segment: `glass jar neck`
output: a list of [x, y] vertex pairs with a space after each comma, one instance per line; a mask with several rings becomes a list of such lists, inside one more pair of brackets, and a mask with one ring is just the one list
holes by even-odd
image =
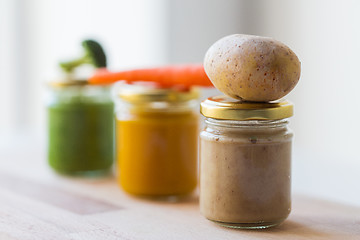
[[224, 128], [245, 129], [269, 129], [267, 128], [276, 129], [286, 128], [289, 122], [288, 118], [276, 120], [223, 120], [211, 118], [205, 118], [205, 123], [209, 126], [216, 128]]
[[112, 102], [110, 91], [110, 86], [95, 86], [85, 85], [83, 86], [73, 86], [51, 87], [49, 90], [47, 96], [47, 102], [50, 104], [61, 102], [62, 103], [91, 102], [100, 102], [98, 103], [107, 102]]
[[197, 99], [186, 101], [177, 102], [161, 101], [139, 102], [131, 102], [125, 101], [120, 99], [120, 101], [119, 105], [138, 112], [170, 112], [168, 113], [175, 112], [183, 112], [192, 111], [197, 107], [198, 103]]

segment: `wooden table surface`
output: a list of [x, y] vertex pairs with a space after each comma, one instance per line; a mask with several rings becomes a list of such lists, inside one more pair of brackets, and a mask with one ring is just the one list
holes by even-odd
[[143, 239], [267, 239], [360, 239], [360, 208], [338, 204], [305, 196], [294, 195], [292, 212], [287, 220], [281, 225], [272, 229], [260, 230], [240, 230], [230, 229], [218, 226], [202, 217], [199, 212], [197, 195], [179, 202], [165, 202], [135, 198], [126, 194], [117, 186], [114, 176], [99, 178], [86, 179], [77, 177], [66, 177], [56, 174], [47, 167], [44, 155], [32, 151], [28, 153], [20, 152], [0, 153], [0, 240], [22, 240], [33, 239], [40, 240], [65, 239], [83, 240], [102, 239], [124, 239], [128, 240]]

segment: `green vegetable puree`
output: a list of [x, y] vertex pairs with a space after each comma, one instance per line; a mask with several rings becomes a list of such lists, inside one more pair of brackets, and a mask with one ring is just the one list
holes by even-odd
[[56, 170], [65, 173], [72, 173], [93, 171], [109, 169], [113, 162], [114, 149], [113, 142], [114, 136], [113, 103], [109, 101], [107, 102], [94, 102], [86, 101], [72, 101], [63, 103], [59, 102], [48, 106], [49, 136], [49, 148], [48, 156], [49, 164]]

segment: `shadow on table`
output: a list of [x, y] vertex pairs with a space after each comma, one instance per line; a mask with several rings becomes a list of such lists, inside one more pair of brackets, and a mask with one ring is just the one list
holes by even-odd
[[330, 236], [330, 234], [326, 232], [316, 229], [312, 228], [301, 223], [296, 222], [291, 220], [286, 220], [284, 223], [276, 227], [267, 229], [261, 230], [262, 233], [271, 234], [275, 233], [278, 235], [285, 234], [283, 235], [295, 236], [299, 236], [308, 238], [317, 237], [324, 237], [324, 240], [325, 238]]
[[[342, 228], [340, 232], [335, 227], [333, 228], [326, 223], [320, 227], [318, 223], [314, 222], [314, 227], [306, 225], [302, 223], [291, 220], [286, 220], [284, 223], [276, 227], [265, 229], [254, 230], [238, 229], [232, 229], [232, 230], [248, 234], [249, 236], [262, 238], [265, 239], [274, 239], [271, 237], [275, 236], [280, 239], [328, 239], [332, 239], [336, 236], [340, 236], [339, 240], [340, 239], [360, 239], [360, 238], [354, 238], [354, 236], [359, 236], [360, 229], [356, 230], [354, 229], [353, 222], [349, 224], [348, 222], [349, 226], [346, 230]], [[346, 225], [347, 223], [339, 219], [338, 226]], [[224, 227], [218, 226], [222, 229]]]
[[192, 193], [192, 194], [176, 196], [150, 196], [134, 195], [130, 196], [137, 200], [141, 200], [153, 202], [163, 204], [180, 204], [184, 203], [198, 205], [199, 199], [199, 197], [197, 193]]

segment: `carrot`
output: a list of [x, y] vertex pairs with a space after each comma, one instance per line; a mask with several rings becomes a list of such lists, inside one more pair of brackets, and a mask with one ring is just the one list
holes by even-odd
[[206, 74], [204, 70], [203, 65], [199, 64], [197, 65], [191, 64], [186, 65], [172, 65], [163, 67], [142, 69], [137, 69], [125, 71], [117, 72], [110, 72], [105, 69], [100, 69], [88, 80], [90, 84], [110, 84], [122, 80], [126, 80], [127, 82], [140, 81], [146, 81], [155, 82], [164, 87], [181, 86], [187, 87], [196, 86], [200, 86], [209, 87], [213, 86], [211, 82]]

